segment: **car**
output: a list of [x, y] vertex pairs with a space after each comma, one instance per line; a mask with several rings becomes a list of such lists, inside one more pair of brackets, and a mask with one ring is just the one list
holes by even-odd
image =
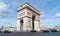
[[5, 30], [4, 33], [11, 33], [11, 31]]
[[41, 30], [39, 31], [44, 33], [51, 32], [49, 30]]
[[1, 34], [3, 32], [1, 31], [0, 31]]
[[46, 32], [46, 33], [50, 31], [46, 30], [42, 31], [45, 32]]
[[32, 30], [29, 32], [36, 32], [38, 31]]
[[54, 29], [52, 30], [50, 31], [52, 32], [59, 32], [55, 29]]

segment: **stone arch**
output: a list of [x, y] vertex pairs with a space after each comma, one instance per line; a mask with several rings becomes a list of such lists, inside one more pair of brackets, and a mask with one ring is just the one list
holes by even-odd
[[20, 22], [20, 31], [23, 31], [23, 19], [21, 19]]
[[32, 29], [34, 32], [34, 25], [35, 15], [33, 15], [32, 18]]

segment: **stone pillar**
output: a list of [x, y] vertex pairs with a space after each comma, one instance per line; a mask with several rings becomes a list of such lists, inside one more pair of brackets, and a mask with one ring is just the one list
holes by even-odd
[[38, 19], [40, 19], [38, 15], [37, 15], [34, 22], [35, 26], [34, 26], [36, 31], [40, 31], [40, 20]]
[[40, 27], [39, 22], [40, 21], [36, 20], [34, 22], [34, 30], [39, 31], [40, 31]]
[[31, 26], [30, 30], [32, 30], [32, 19], [30, 19], [31, 21]]
[[23, 19], [23, 31], [26, 31], [26, 27], [28, 23], [28, 18], [26, 17], [24, 18]]
[[18, 19], [17, 22], [17, 31], [20, 31], [20, 19]]
[[32, 19], [30, 18], [28, 18], [26, 27], [28, 31], [31, 31], [32, 29]]

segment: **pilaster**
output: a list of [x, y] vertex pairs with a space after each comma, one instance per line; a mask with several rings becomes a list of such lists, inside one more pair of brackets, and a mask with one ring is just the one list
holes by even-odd
[[20, 31], [20, 19], [18, 19], [17, 22], [17, 30]]

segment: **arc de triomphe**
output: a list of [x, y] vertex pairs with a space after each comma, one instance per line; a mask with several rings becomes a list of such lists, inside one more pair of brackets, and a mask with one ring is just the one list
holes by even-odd
[[18, 12], [17, 17], [17, 30], [20, 31], [32, 31], [30, 30], [40, 31], [40, 14], [38, 10], [33, 7], [28, 3], [25, 3], [19, 7], [18, 8], [17, 14]]

